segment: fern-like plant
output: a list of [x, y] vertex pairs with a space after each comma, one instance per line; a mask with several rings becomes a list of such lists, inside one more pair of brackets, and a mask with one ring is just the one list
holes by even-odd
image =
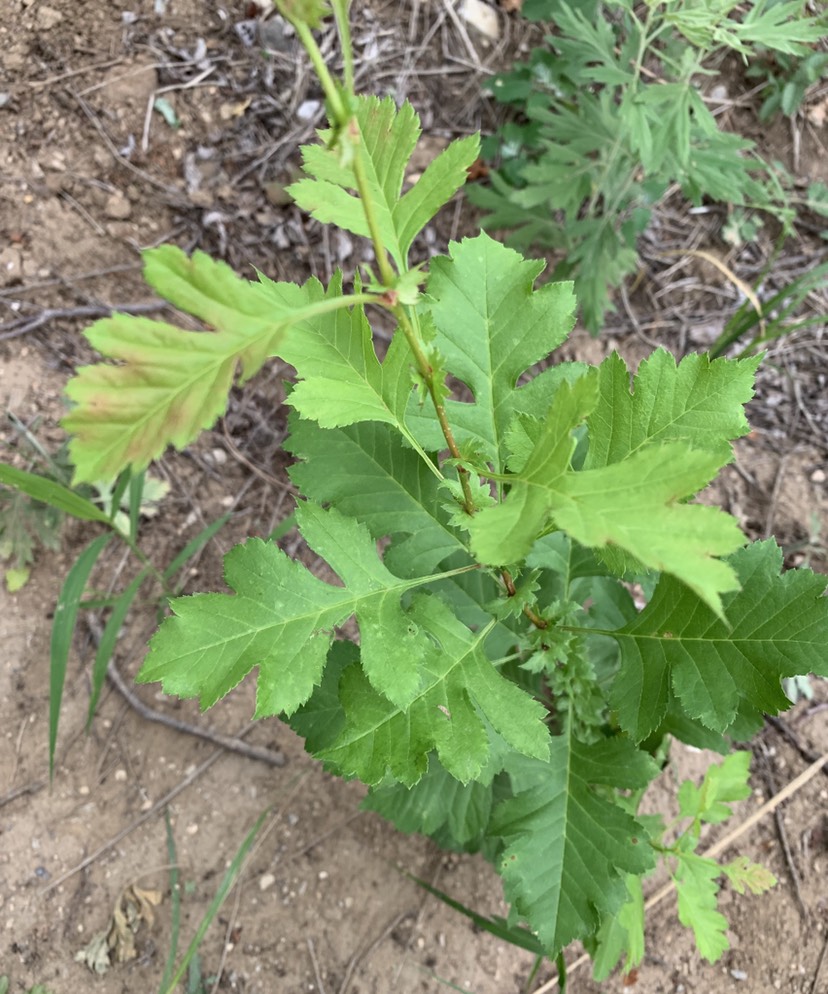
[[[512, 108], [516, 117], [486, 144], [486, 156], [499, 156], [501, 166], [491, 173], [491, 185], [471, 187], [470, 199], [487, 209], [486, 225], [511, 230], [510, 243], [520, 248], [542, 243], [561, 251], [556, 276], [574, 279], [585, 325], [594, 333], [601, 328], [606, 311], [612, 307], [611, 291], [636, 269], [638, 239], [651, 220], [654, 207], [676, 183], [693, 206], [709, 200], [773, 215], [789, 234], [801, 199], [791, 196], [791, 180], [780, 165], [763, 161], [752, 140], [721, 129], [700, 88], [712, 61], [732, 52], [747, 60], [761, 52], [776, 54], [787, 63], [804, 57], [803, 66], [823, 66], [809, 47], [825, 36], [825, 17], [807, 15], [803, 1], [663, 0], [641, 4], [631, 0], [555, 0], [548, 4], [530, 3], [528, 14], [551, 21], [554, 30], [528, 60], [487, 83], [496, 99]], [[818, 198], [808, 196], [808, 207], [822, 211]], [[771, 112], [781, 104], [770, 99], [763, 106]]]
[[[368, 806], [453, 848], [484, 851], [502, 873], [507, 899], [553, 957], [576, 937], [592, 942], [604, 971], [614, 954], [641, 955], [640, 880], [662, 855], [674, 861], [682, 917], [696, 929], [703, 954], [714, 960], [726, 946], [724, 919], [714, 911], [718, 867], [692, 856], [700, 822], [721, 818], [724, 803], [744, 794], [748, 756], [737, 753], [700, 794], [681, 798], [691, 829], [668, 847], [660, 824], [637, 816], [636, 801], [660, 768], [654, 759], [668, 736], [724, 752], [788, 704], [780, 680], [810, 671], [827, 674], [828, 605], [824, 580], [805, 570], [781, 573], [782, 554], [773, 541], [748, 544], [732, 517], [693, 499], [732, 457], [731, 442], [749, 430], [744, 415], [758, 361], [688, 356], [680, 363], [659, 349], [632, 374], [616, 354], [595, 367], [554, 360], [574, 323], [575, 298], [568, 282], [534, 287], [542, 267], [484, 235], [454, 244], [425, 271], [407, 262], [413, 239], [461, 186], [479, 150], [476, 137], [451, 144], [404, 193], [407, 163], [419, 136], [418, 118], [410, 106], [354, 94], [345, 0], [333, 0], [345, 57], [344, 81], [332, 79], [311, 32], [323, 13], [315, 0], [280, 5], [295, 27], [325, 88], [331, 127], [304, 151], [304, 177], [291, 188], [297, 203], [319, 220], [371, 239], [377, 262], [348, 294], [337, 274], [329, 285], [242, 281], [221, 263], [168, 246], [146, 253], [146, 278], [157, 291], [211, 329], [197, 333], [145, 318], [117, 316], [94, 324], [87, 338], [110, 361], [80, 369], [67, 390], [75, 406], [66, 418], [77, 482], [113, 478], [127, 466], [139, 472], [168, 445], [186, 446], [223, 411], [231, 384], [250, 378], [274, 355], [296, 368], [289, 439], [300, 533], [340, 581], [323, 580], [268, 541], [251, 538], [224, 560], [229, 592], [180, 597], [153, 640], [138, 678], [210, 707], [255, 670], [257, 717], [282, 716], [330, 770], [369, 785]], [[397, 330], [382, 360], [373, 346], [370, 316], [392, 314]], [[341, 627], [353, 617], [359, 637], [346, 638]], [[646, 594], [643, 607], [632, 598], [631, 580]], [[453, 394], [448, 376], [468, 389]]]

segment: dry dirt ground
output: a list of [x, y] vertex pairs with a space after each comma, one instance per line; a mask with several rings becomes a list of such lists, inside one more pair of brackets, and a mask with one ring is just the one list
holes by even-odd
[[[109, 683], [90, 733], [84, 733], [94, 642], [85, 627], [79, 634], [67, 676], [54, 782], [47, 786], [48, 663], [51, 616], [61, 579], [93, 530], [69, 524], [59, 554], [42, 554], [28, 584], [16, 596], [0, 592], [0, 970], [16, 994], [42, 983], [52, 994], [157, 992], [171, 937], [166, 809], [169, 813], [182, 881], [182, 945], [188, 943], [246, 832], [265, 809], [270, 811], [240, 881], [201, 944], [204, 989], [268, 994], [472, 991], [481, 994], [517, 994], [524, 989], [533, 957], [491, 939], [402, 876], [404, 868], [485, 913], [504, 912], [498, 879], [482, 860], [442, 854], [424, 839], [401, 836], [372, 814], [359, 812], [360, 787], [334, 780], [303, 752], [300, 741], [276, 721], [258, 723], [246, 740], [282, 754], [285, 764], [273, 767], [144, 720]], [[167, 240], [220, 253], [242, 272], [255, 265], [273, 278], [298, 278], [357, 263], [360, 250], [347, 239], [327, 239], [280, 196], [300, 141], [321, 115], [318, 94], [292, 50], [263, 56], [261, 40], [249, 45], [246, 3], [178, 0], [3, 0], [0, 41], [0, 321], [13, 330], [0, 338], [0, 404], [30, 426], [50, 450], [60, 442], [61, 389], [72, 368], [90, 357], [74, 314], [54, 314], [35, 328], [44, 311], [153, 303], [139, 276], [137, 249]], [[786, 863], [772, 815], [741, 837], [735, 849], [771, 866], [781, 884], [763, 899], [724, 894], [733, 948], [715, 967], [699, 962], [668, 898], [649, 915], [647, 961], [635, 977], [614, 977], [603, 990], [713, 994], [735, 991], [828, 992], [828, 963], [820, 976], [828, 932], [828, 780], [821, 774], [796, 793], [780, 813], [790, 857]], [[161, 514], [144, 528], [146, 551], [164, 561], [208, 522], [228, 510], [232, 520], [193, 568], [189, 589], [219, 589], [221, 555], [246, 534], [267, 534], [291, 509], [277, 446], [283, 429], [280, 371], [275, 369], [234, 396], [226, 419], [184, 454], [166, 456], [156, 471], [173, 486]], [[448, 137], [492, 124], [490, 108], [478, 99], [480, 74], [524, 44], [521, 24], [502, 15], [503, 45], [489, 48], [459, 27], [448, 2], [356, 5], [359, 73], [374, 88], [409, 98], [424, 112], [426, 157]], [[827, 525], [824, 427], [812, 377], [796, 397], [782, 357], [763, 389], [780, 416], [763, 417], [721, 485], [719, 496], [753, 534], [776, 533], [802, 557], [824, 565], [819, 526]], [[137, 889], [164, 896], [136, 937], [135, 957], [96, 977], [74, 955], [108, 925], [117, 902]], [[233, 734], [245, 728], [253, 709], [250, 685], [244, 685], [207, 716], [141, 688], [144, 702], [181, 720]], [[762, 744], [768, 765], [738, 817], [745, 818], [808, 765], [798, 750], [771, 729]], [[803, 702], [788, 720], [800, 744], [818, 755], [828, 751], [828, 727], [822, 705]], [[155, 619], [150, 605], [133, 613], [116, 655], [124, 675], [134, 674]], [[636, 359], [648, 351], [638, 333], [576, 339], [580, 356], [594, 358], [617, 346]], [[660, 795], [668, 799], [674, 778], [702, 772], [706, 757], [682, 753], [670, 765]], [[459, 203], [426, 239], [439, 246], [464, 223]], [[120, 581], [124, 564], [113, 552], [95, 576], [102, 588]], [[797, 356], [826, 368], [820, 338], [812, 336]], [[597, 990], [584, 970], [571, 974], [571, 992]], [[178, 127], [148, 109], [159, 95], [167, 100]], [[553, 970], [546, 964], [529, 989], [545, 991]], [[22, 316], [34, 320], [23, 332], [9, 324]]]

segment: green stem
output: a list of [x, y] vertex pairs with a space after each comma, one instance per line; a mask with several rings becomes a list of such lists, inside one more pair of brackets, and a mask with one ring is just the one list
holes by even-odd
[[344, 85], [347, 92], [352, 95], [355, 89], [353, 47], [351, 38], [348, 11], [349, 0], [332, 0], [332, 7], [340, 39], [344, 70]]
[[472, 515], [476, 512], [468, 471], [460, 463], [462, 458], [451, 428], [444, 405], [439, 395], [433, 369], [420, 340], [413, 327], [406, 311], [402, 305], [397, 304], [392, 310], [395, 315], [412, 351], [419, 373], [425, 383], [434, 406], [436, 415], [451, 456], [456, 462], [456, 466], [464, 497], [464, 508], [467, 514]]
[[347, 112], [336, 84], [328, 69], [323, 56], [312, 34], [310, 27], [303, 21], [292, 17], [283, 7], [279, 5], [280, 12], [294, 27], [300, 40], [307, 52], [326, 97], [333, 122], [336, 127], [343, 127], [347, 120]]

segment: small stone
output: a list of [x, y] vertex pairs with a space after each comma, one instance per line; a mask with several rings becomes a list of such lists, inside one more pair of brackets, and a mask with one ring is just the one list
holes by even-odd
[[274, 885], [276, 878], [272, 873], [264, 873], [259, 879], [259, 889], [264, 892]]
[[211, 450], [211, 457], [214, 465], [221, 466], [225, 465], [227, 461], [227, 453], [223, 448], [217, 447]]
[[37, 9], [36, 18], [37, 27], [42, 30], [50, 30], [62, 22], [63, 16], [60, 12], [49, 6], [41, 6]]
[[318, 872], [318, 879], [321, 881], [327, 880], [329, 877], [329, 873], [324, 870]]
[[825, 471], [821, 469], [817, 469], [811, 474], [810, 478], [812, 482], [823, 484], [826, 480], [826, 475]]
[[185, 830], [188, 835], [192, 836], [198, 833], [199, 829], [199, 825], [193, 823], [188, 825]]
[[124, 768], [120, 768], [115, 771], [114, 775], [114, 779], [119, 782], [125, 782], [127, 779], [127, 772]]
[[321, 107], [320, 100], [304, 100], [297, 109], [296, 115], [299, 120], [305, 122], [310, 122], [316, 117]]
[[748, 975], [745, 971], [737, 969], [731, 969], [730, 974], [733, 979], [739, 981], [745, 981], [748, 979]]
[[90, 792], [90, 788], [86, 785], [80, 786], [78, 791], [81, 796], [87, 796]]
[[459, 10], [460, 16], [470, 25], [490, 40], [495, 41], [500, 37], [500, 24], [496, 10], [481, 0], [465, 0]]
[[106, 217], [113, 220], [125, 220], [130, 217], [132, 210], [132, 206], [127, 198], [120, 192], [115, 192], [107, 200], [104, 208]]

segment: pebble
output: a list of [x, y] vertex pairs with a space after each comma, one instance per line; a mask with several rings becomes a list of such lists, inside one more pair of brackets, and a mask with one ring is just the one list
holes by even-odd
[[116, 192], [107, 198], [104, 210], [107, 218], [114, 220], [125, 220], [130, 217], [132, 210], [132, 206], [127, 198], [120, 192]]
[[745, 971], [737, 969], [731, 969], [730, 974], [733, 979], [739, 981], [745, 981], [748, 979], [748, 975]]
[[495, 41], [500, 37], [500, 26], [497, 11], [481, 0], [465, 0], [459, 10], [460, 16], [470, 25], [490, 40]]
[[826, 480], [826, 473], [821, 469], [817, 469], [812, 473], [810, 478], [812, 482], [819, 483], [824, 483]]
[[276, 878], [272, 873], [264, 873], [259, 879], [259, 889], [264, 892], [274, 885]]

